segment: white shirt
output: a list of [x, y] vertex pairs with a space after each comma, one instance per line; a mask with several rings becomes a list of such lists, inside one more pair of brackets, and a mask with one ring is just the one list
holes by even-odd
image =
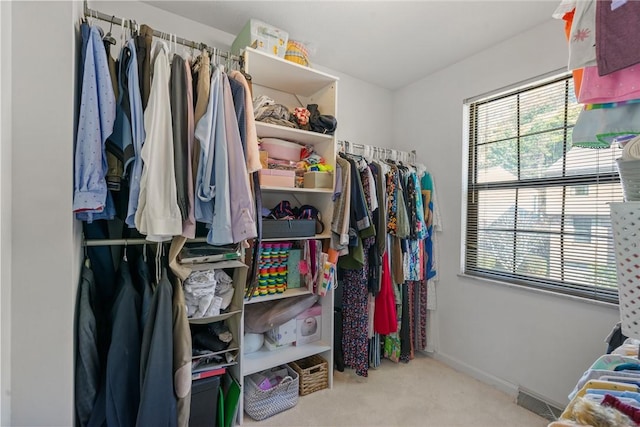
[[168, 57], [168, 48], [165, 42], [159, 42], [153, 51], [153, 74], [148, 104], [144, 114], [146, 137], [145, 143], [141, 151], [141, 157], [144, 163], [140, 185], [140, 194], [135, 219], [135, 224], [140, 233], [147, 235], [147, 240], [159, 242], [170, 240], [173, 236], [182, 234], [182, 218], [177, 202], [177, 191], [174, 170], [174, 160], [172, 124], [169, 89], [170, 67]]

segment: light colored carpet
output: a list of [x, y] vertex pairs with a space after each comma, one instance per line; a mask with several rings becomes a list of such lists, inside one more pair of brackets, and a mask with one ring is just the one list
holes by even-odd
[[357, 377], [352, 369], [341, 373], [334, 370], [334, 386], [332, 390], [323, 390], [301, 397], [296, 407], [259, 422], [254, 421], [245, 413], [244, 423], [248, 425], [279, 426], [429, 426], [437, 427], [476, 426], [545, 427], [548, 421], [516, 405], [512, 397], [467, 375], [458, 372], [427, 356], [419, 355], [408, 364], [396, 364], [385, 359], [379, 368], [370, 371], [368, 378]]

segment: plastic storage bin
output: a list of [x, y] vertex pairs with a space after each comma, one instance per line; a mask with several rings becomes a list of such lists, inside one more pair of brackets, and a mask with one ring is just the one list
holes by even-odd
[[250, 19], [245, 25], [232, 44], [231, 49], [233, 54], [239, 54], [241, 50], [248, 46], [253, 47], [257, 50], [269, 53], [279, 57], [284, 58], [288, 42], [288, 33], [276, 27], [255, 19]]
[[208, 427], [206, 426], [216, 427], [217, 420], [218, 395], [220, 387], [220, 376], [213, 377], [197, 380], [192, 383], [189, 426]]
[[[289, 366], [285, 364], [289, 377], [284, 379], [280, 384], [268, 390], [261, 390], [249, 376], [245, 377], [244, 406], [245, 412], [253, 419], [259, 421], [267, 418], [291, 408], [298, 404], [299, 374]], [[275, 369], [281, 369], [281, 367]]]
[[287, 160], [296, 162], [300, 161], [305, 147], [297, 143], [276, 138], [260, 138], [260, 144], [262, 149], [268, 151], [268, 158]]

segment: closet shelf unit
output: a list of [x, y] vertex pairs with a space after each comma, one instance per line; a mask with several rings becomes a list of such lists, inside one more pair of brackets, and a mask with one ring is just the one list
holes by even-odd
[[[265, 95], [290, 108], [305, 107], [309, 104], [317, 104], [321, 114], [328, 114], [337, 118], [337, 90], [338, 78], [317, 70], [291, 62], [251, 48], [246, 48], [244, 55], [245, 70], [252, 76], [253, 98]], [[294, 345], [271, 351], [264, 347], [253, 353], [245, 354], [241, 351], [241, 369], [243, 380], [245, 376], [314, 355], [319, 355], [332, 366], [333, 362], [333, 324], [334, 296], [332, 291], [317, 301], [323, 307], [320, 324], [321, 332], [320, 340], [300, 345]], [[322, 240], [326, 246], [331, 235], [330, 228], [333, 212], [332, 194], [335, 181], [334, 173], [331, 188], [284, 188], [269, 186], [261, 186], [263, 206], [270, 208], [287, 199], [295, 206], [312, 205], [320, 211], [325, 230], [322, 234], [308, 237], [279, 237], [262, 239], [267, 242], [287, 241]], [[313, 146], [314, 150], [335, 170], [337, 149], [337, 141], [335, 135], [330, 135], [264, 123], [256, 122], [258, 138], [273, 137]], [[244, 300], [245, 307], [256, 304], [269, 304], [277, 300], [310, 294], [311, 292], [304, 287], [289, 289], [281, 294], [258, 296]], [[328, 381], [330, 389], [333, 384], [333, 372], [330, 368]], [[241, 415], [243, 410], [241, 398], [240, 403]], [[242, 414], [237, 421], [242, 422]], [[239, 347], [244, 348], [243, 341]]]
[[[214, 269], [217, 270], [224, 270], [232, 279], [234, 291], [228, 310], [220, 315], [188, 319], [190, 325], [204, 325], [217, 322], [224, 321], [229, 329], [233, 337], [228, 348], [220, 351], [212, 351], [201, 355], [193, 356], [192, 362], [205, 357], [230, 353], [234, 355], [235, 360], [217, 363], [206, 367], [206, 369], [202, 367], [196, 368], [193, 374], [201, 374], [203, 370], [220, 368], [225, 367], [238, 382], [242, 381], [241, 353], [242, 339], [242, 324], [244, 304], [243, 302], [245, 285], [246, 285], [248, 269], [247, 265], [239, 260], [225, 260], [223, 261], [189, 264], [188, 267], [193, 271], [198, 271]], [[196, 375], [193, 379], [198, 379]]]

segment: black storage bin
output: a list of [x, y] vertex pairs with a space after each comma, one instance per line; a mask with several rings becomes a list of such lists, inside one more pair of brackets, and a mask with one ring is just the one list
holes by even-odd
[[217, 420], [218, 395], [220, 387], [220, 376], [216, 376], [193, 381], [191, 395], [191, 405], [189, 423], [189, 427], [216, 427]]
[[273, 219], [263, 219], [262, 238], [280, 238], [303, 237], [313, 237], [316, 233], [316, 220], [312, 219], [292, 220], [287, 220], [283, 219], [279, 220]]

